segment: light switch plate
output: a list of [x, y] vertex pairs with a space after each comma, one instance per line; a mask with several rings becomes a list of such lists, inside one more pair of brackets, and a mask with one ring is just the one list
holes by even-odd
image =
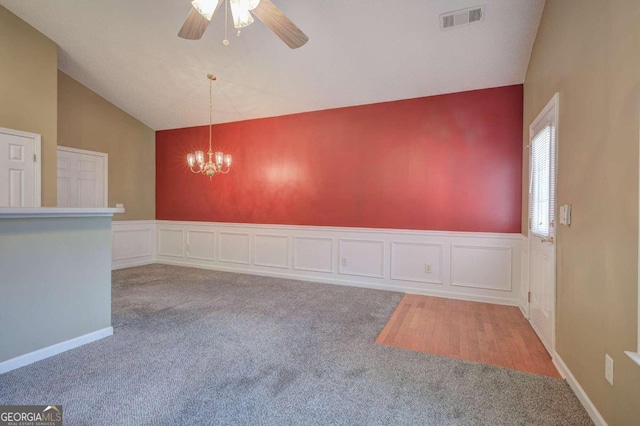
[[571, 224], [571, 205], [562, 205], [559, 210], [559, 214], [560, 224], [568, 226]]
[[614, 362], [612, 358], [607, 354], [605, 354], [605, 378], [613, 387], [614, 375]]

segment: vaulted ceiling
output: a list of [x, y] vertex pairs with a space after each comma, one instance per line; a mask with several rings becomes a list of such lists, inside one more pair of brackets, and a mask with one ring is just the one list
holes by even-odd
[[[214, 84], [214, 123], [219, 123], [508, 85], [523, 83], [545, 0], [272, 0], [276, 5], [309, 36], [310, 41], [299, 49], [291, 50], [258, 20], [237, 35], [229, 22], [229, 46], [222, 45], [225, 34], [224, 6], [217, 11], [204, 37], [197, 41], [180, 39], [177, 34], [191, 7], [190, 0], [0, 0], [1, 4], [56, 42], [59, 47], [59, 68], [108, 100], [156, 130], [208, 124], [208, 73], [214, 73], [219, 79]], [[483, 22], [444, 30], [440, 28], [439, 14], [478, 5], [485, 5]]]

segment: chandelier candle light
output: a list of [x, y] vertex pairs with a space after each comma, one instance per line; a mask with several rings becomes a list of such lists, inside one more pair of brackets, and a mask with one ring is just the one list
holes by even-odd
[[187, 155], [187, 164], [192, 172], [202, 174], [207, 176], [211, 179], [215, 174], [221, 173], [225, 174], [229, 172], [232, 163], [232, 159], [231, 155], [220, 152], [212, 152], [212, 82], [217, 78], [213, 75], [208, 73], [207, 77], [210, 81], [210, 88], [209, 93], [210, 97], [209, 110], [209, 142], [208, 161], [205, 162], [204, 151], [196, 151]]

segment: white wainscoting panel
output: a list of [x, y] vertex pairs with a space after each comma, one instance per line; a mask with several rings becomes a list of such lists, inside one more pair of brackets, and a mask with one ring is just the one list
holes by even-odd
[[496, 290], [511, 291], [512, 281], [511, 265], [513, 260], [513, 256], [511, 247], [492, 247], [473, 245], [451, 245], [452, 283], [453, 286], [460, 286]]
[[250, 233], [226, 232], [219, 232], [219, 259], [221, 262], [242, 264], [250, 264]]
[[255, 234], [254, 239], [254, 265], [288, 269], [289, 267], [289, 236], [285, 235], [275, 235]]
[[427, 283], [442, 284], [442, 244], [431, 244], [411, 242], [399, 242], [395, 241], [391, 243], [391, 278], [395, 280], [410, 281]]
[[384, 249], [385, 241], [358, 240], [354, 239], [339, 239], [339, 273], [345, 275], [350, 275], [375, 278], [384, 278]]
[[167, 228], [162, 226], [158, 228], [158, 256], [164, 256], [180, 258], [185, 258], [185, 244], [184, 239], [185, 229]]
[[[158, 232], [157, 263], [189, 266], [218, 270], [334, 284], [355, 286], [519, 306], [521, 302], [522, 257], [521, 253], [522, 235], [516, 234], [454, 232], [277, 225], [164, 221], [156, 221]], [[189, 251], [184, 256], [187, 239]]]
[[154, 263], [156, 258], [155, 250], [156, 242], [156, 228], [155, 221], [112, 221], [112, 269], [119, 269], [128, 267], [145, 265]]
[[303, 271], [333, 273], [334, 272], [333, 263], [333, 247], [334, 243], [332, 238], [306, 237], [294, 237], [294, 269]]
[[187, 231], [187, 244], [186, 257], [192, 259], [208, 260], [211, 261], [215, 260], [215, 232], [211, 231], [194, 230], [188, 229]]

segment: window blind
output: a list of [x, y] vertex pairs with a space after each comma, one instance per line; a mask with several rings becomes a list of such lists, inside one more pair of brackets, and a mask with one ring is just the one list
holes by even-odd
[[554, 235], [555, 201], [555, 183], [556, 179], [555, 166], [555, 126], [548, 122], [533, 137], [530, 144], [531, 154], [530, 173], [530, 201], [529, 206], [530, 230], [536, 235], [547, 238]]

